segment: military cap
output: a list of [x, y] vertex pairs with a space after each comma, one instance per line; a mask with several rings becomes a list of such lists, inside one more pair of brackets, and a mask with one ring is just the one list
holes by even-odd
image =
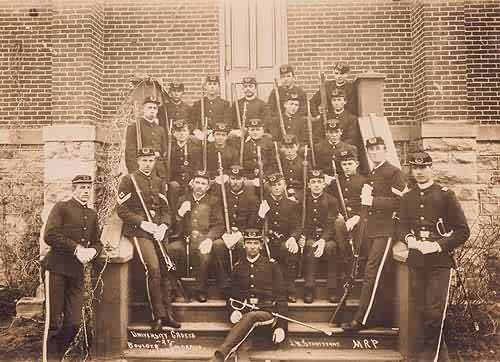
[[204, 178], [208, 180], [209, 180], [209, 173], [207, 171], [200, 169], [201, 170], [196, 170], [193, 174], [193, 179], [196, 178]]
[[184, 84], [179, 82], [171, 82], [169, 86], [169, 89], [173, 91], [184, 91]]
[[291, 134], [287, 134], [283, 136], [282, 143], [284, 145], [293, 145], [297, 144], [297, 138], [295, 135]]
[[344, 89], [335, 87], [332, 90], [331, 96], [336, 98], [337, 97], [344, 97], [345, 99], [345, 93]]
[[329, 121], [328, 119], [325, 128], [326, 126], [326, 131], [333, 130], [337, 130], [341, 129], [339, 121], [334, 119], [330, 119]]
[[72, 180], [72, 184], [85, 184], [92, 183], [92, 177], [89, 175], [76, 175]]
[[137, 157], [151, 156], [155, 156], [155, 152], [150, 148], [140, 148], [142, 149], [138, 149], [137, 153]]
[[172, 126], [174, 130], [175, 129], [181, 129], [189, 125], [188, 124], [185, 119], [178, 119], [174, 121]]
[[334, 66], [334, 70], [337, 70], [342, 74], [348, 73], [350, 69], [349, 65], [343, 62], [337, 62]]
[[324, 178], [324, 172], [322, 170], [318, 169], [311, 169], [308, 174], [309, 179], [314, 178]]
[[248, 121], [248, 127], [263, 127], [264, 125], [262, 120], [258, 118], [253, 118]]
[[357, 155], [353, 152], [350, 150], [345, 150], [340, 152], [340, 158], [339, 156], [340, 161], [357, 160]]
[[285, 74], [290, 73], [294, 74], [294, 70], [292, 66], [288, 64], [284, 64], [280, 66], [279, 70], [281, 75]]
[[242, 166], [238, 165], [232, 165], [230, 168], [230, 176], [237, 177], [243, 177], [243, 171], [244, 171]]
[[432, 165], [432, 159], [430, 155], [426, 152], [418, 152], [411, 155], [410, 156], [409, 160], [409, 164], [413, 166], [428, 166]]
[[284, 178], [283, 174], [276, 172], [278, 173], [273, 173], [267, 176], [267, 180], [270, 184], [274, 184], [279, 182], [282, 180], [284, 180]]
[[385, 142], [383, 138], [379, 136], [375, 136], [377, 137], [373, 137], [366, 140], [366, 146], [367, 148], [371, 146], [381, 145], [385, 145]]
[[244, 239], [261, 240], [263, 239], [261, 230], [253, 228], [244, 230], [244, 234], [243, 235]]
[[286, 101], [291, 101], [289, 100], [300, 102], [299, 96], [298, 94], [294, 92], [290, 92], [290, 94], [289, 92], [285, 100]]
[[214, 127], [213, 132], [223, 132], [228, 133], [230, 130], [226, 123], [222, 122], [217, 122]]
[[146, 96], [143, 102], [143, 104], [149, 103], [153, 103], [159, 105], [161, 102], [154, 96], [148, 96], [147, 98]]
[[206, 80], [207, 84], [209, 82], [213, 83], [217, 83], [221, 82], [219, 80], [219, 76], [217, 75], [207, 75]]
[[242, 83], [245, 84], [252, 84], [257, 85], [257, 83], [256, 78], [251, 76], [246, 76], [248, 77], [243, 77]]

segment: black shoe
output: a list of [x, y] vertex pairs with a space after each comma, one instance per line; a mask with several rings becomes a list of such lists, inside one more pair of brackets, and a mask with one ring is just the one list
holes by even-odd
[[297, 299], [295, 295], [288, 295], [288, 299], [287, 297], [289, 303], [296, 303], [297, 301]]
[[356, 320], [352, 320], [351, 322], [342, 323], [341, 328], [346, 332], [356, 332], [364, 328], [364, 325], [360, 322]]
[[329, 289], [329, 295], [328, 299], [330, 303], [338, 303], [340, 299], [338, 295], [337, 289]]
[[163, 324], [166, 326], [171, 327], [176, 329], [181, 328], [181, 324], [177, 321], [174, 318], [171, 313], [167, 313], [167, 315], [163, 320]]
[[199, 292], [197, 296], [197, 298], [198, 302], [203, 303], [207, 302], [207, 296], [205, 292]]
[[224, 361], [224, 357], [221, 352], [217, 351], [213, 354], [215, 355], [210, 359], [210, 362], [222, 362]]
[[304, 295], [304, 303], [310, 304], [313, 303], [314, 297], [314, 293], [312, 288], [305, 288]]
[[151, 327], [153, 331], [161, 331], [162, 329], [163, 324], [162, 322], [162, 318], [159, 318], [152, 321]]

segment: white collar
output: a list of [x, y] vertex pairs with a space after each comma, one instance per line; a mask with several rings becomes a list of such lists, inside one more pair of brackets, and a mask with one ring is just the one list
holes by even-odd
[[88, 207], [87, 202], [84, 202], [80, 200], [74, 196], [73, 195], [73, 199], [79, 203], [82, 207]]
[[247, 257], [247, 260], [251, 263], [255, 263], [260, 256], [260, 255], [259, 253], [256, 257], [252, 258]]
[[424, 190], [428, 188], [433, 185], [434, 181], [432, 180], [431, 180], [427, 182], [422, 184], [418, 183], [417, 184], [420, 190]]
[[379, 165], [378, 165], [373, 168], [373, 170], [377, 169], [382, 166], [382, 165], [386, 163], [387, 160], [382, 161]]
[[192, 194], [194, 201], [198, 202], [206, 196], [206, 194], [205, 194], [199, 198], [195, 198], [197, 197], [193, 194]]
[[149, 177], [150, 177], [152, 172], [151, 172], [148, 174], [147, 174], [141, 170], [139, 168], [139, 170], [144, 176]]

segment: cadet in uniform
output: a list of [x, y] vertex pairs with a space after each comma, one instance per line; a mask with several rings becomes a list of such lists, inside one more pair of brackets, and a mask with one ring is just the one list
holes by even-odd
[[416, 313], [415, 320], [422, 326], [419, 330], [423, 333], [417, 339], [416, 355], [412, 356], [409, 360], [424, 361], [449, 361], [446, 344], [443, 338], [443, 326], [446, 315], [452, 272], [452, 268], [456, 268], [452, 255], [454, 249], [465, 243], [471, 234], [462, 208], [454, 192], [433, 182], [432, 167], [432, 159], [428, 153], [420, 152], [410, 156], [411, 173], [416, 180], [417, 186], [404, 195], [401, 202], [399, 232], [400, 240], [405, 240], [409, 249], [407, 263], [409, 267], [410, 287], [415, 298]]
[[387, 161], [386, 156], [387, 151], [383, 137], [372, 137], [365, 142], [368, 155], [374, 166], [368, 177], [367, 182], [366, 193], [362, 189], [361, 204], [369, 207], [367, 225], [363, 248], [367, 251], [367, 260], [365, 268], [359, 306], [352, 321], [342, 325], [346, 330], [358, 330], [367, 324], [377, 293], [384, 267], [388, 262], [392, 238], [394, 234], [394, 220], [396, 213], [399, 209], [401, 197], [406, 190], [405, 178], [401, 170]]
[[[155, 156], [151, 149], [143, 148], [137, 153], [137, 162], [140, 168], [129, 175], [127, 175], [120, 181], [117, 212], [124, 223], [123, 234], [132, 239], [140, 259], [145, 269], [146, 281], [146, 289], [153, 319], [152, 326], [153, 330], [161, 330], [163, 324], [180, 329], [180, 325], [174, 318], [171, 306], [172, 296], [172, 287], [168, 275], [169, 271], [158, 244], [163, 242], [172, 225], [172, 216], [167, 199], [166, 192], [160, 179], [152, 172], [155, 162]], [[152, 219], [150, 221], [144, 209], [139, 193], [139, 191]], [[133, 178], [137, 184], [138, 190], [134, 184]]]
[[[296, 83], [296, 79], [293, 67], [288, 64], [284, 64], [279, 67], [281, 85], [278, 86], [278, 92], [281, 103], [282, 113], [284, 114], [285, 110], [283, 104], [291, 94], [296, 94], [299, 102], [299, 105], [297, 113], [303, 116], [307, 114], [307, 97], [304, 91]], [[274, 117], [278, 116], [277, 99], [274, 87], [269, 96], [268, 101], [272, 116]]]
[[[155, 169], [155, 173], [162, 179], [166, 177], [166, 167], [165, 163], [166, 147], [167, 143], [165, 130], [157, 124], [158, 120], [157, 118], [159, 101], [151, 97], [146, 97], [143, 103], [143, 117], [136, 122], [129, 125], [126, 131], [125, 158], [126, 166], [129, 174], [138, 169], [137, 160], [137, 154], [140, 148], [150, 148], [154, 152], [157, 159]], [[141, 132], [137, 132], [137, 126], [138, 124]], [[139, 133], [141, 139], [138, 140]]]
[[258, 311], [252, 311], [247, 307], [242, 310], [237, 310], [241, 307], [236, 303], [229, 303], [231, 315], [230, 319], [235, 325], [231, 330], [220, 347], [216, 351], [211, 361], [218, 362], [227, 360], [240, 346], [257, 326], [268, 326], [273, 329], [273, 343], [281, 343], [285, 338], [285, 332], [287, 328], [287, 321], [275, 318], [270, 311], [286, 315], [288, 310], [286, 290], [281, 269], [274, 260], [269, 260], [266, 256], [261, 254], [262, 248], [262, 237], [260, 230], [254, 229], [245, 230], [244, 245], [246, 257], [242, 259], [235, 265], [231, 278], [231, 291], [230, 296], [235, 299], [262, 308]]
[[[258, 119], [262, 120], [266, 131], [269, 131], [270, 122], [271, 116], [269, 106], [265, 101], [257, 97], [257, 82], [255, 77], [243, 77], [242, 82], [244, 96], [238, 100], [237, 105], [233, 103], [233, 120], [237, 120], [236, 106], [238, 106], [242, 120]], [[233, 128], [238, 128], [237, 124], [233, 124]], [[246, 125], [248, 128], [248, 123]]]
[[98, 256], [102, 249], [96, 211], [88, 207], [88, 202], [92, 188], [92, 180], [90, 175], [78, 175], [72, 179], [72, 188], [73, 196], [70, 200], [57, 202], [51, 211], [46, 223], [44, 235], [44, 240], [51, 248], [47, 255], [42, 259], [41, 264], [45, 285], [45, 325], [43, 341], [43, 361], [61, 360], [65, 352], [78, 332], [82, 318], [82, 308], [84, 301], [84, 266]]
[[[284, 104], [284, 112], [282, 113], [284, 130], [286, 135], [290, 134], [299, 137], [304, 143], [308, 143], [308, 136], [306, 127], [306, 121], [304, 115], [298, 113], [300, 101], [297, 93], [291, 93], [283, 100]], [[281, 141], [283, 137], [283, 132], [281, 128], [281, 122], [278, 114], [274, 114], [269, 128], [274, 140]]]
[[331, 96], [332, 112], [328, 114], [328, 119], [333, 119], [338, 121], [341, 129], [342, 129], [342, 141], [343, 141], [349, 144], [357, 146], [361, 140], [361, 136], [359, 132], [359, 129], [357, 117], [345, 109], [346, 102], [346, 98], [345, 91], [340, 88], [333, 88]]
[[225, 123], [220, 122], [215, 124], [214, 131], [213, 129], [214, 142], [207, 144], [207, 168], [211, 178], [213, 178], [218, 175], [218, 170], [219, 166], [218, 161], [218, 153], [221, 153], [222, 165], [226, 174], [231, 165], [237, 164], [239, 161], [239, 151], [227, 142], [230, 129], [230, 127]]
[[180, 240], [175, 241], [168, 246], [168, 253], [173, 256], [178, 266], [184, 270], [192, 265], [187, 265], [187, 254], [186, 243], [189, 243], [190, 261], [198, 261], [199, 266], [196, 277], [198, 283], [197, 300], [200, 302], [207, 302], [207, 287], [209, 267], [211, 260], [211, 254], [213, 243], [222, 236], [224, 229], [222, 214], [219, 199], [208, 194], [209, 187], [209, 177], [207, 172], [202, 170], [198, 170], [194, 174], [191, 184], [192, 192], [183, 196], [179, 201], [180, 206], [177, 211], [177, 223]]
[[292, 197], [298, 192], [303, 190], [303, 161], [304, 163], [303, 157], [299, 156], [298, 152], [299, 148], [296, 135], [286, 135], [282, 142], [281, 153], [285, 156], [281, 158], [282, 167], [287, 187], [288, 196]]
[[[345, 228], [342, 218], [340, 217], [338, 201], [332, 196], [325, 192], [325, 186], [324, 173], [318, 169], [313, 169], [309, 171], [308, 179], [308, 190], [304, 193], [302, 197], [306, 197], [306, 218], [305, 227], [303, 234], [305, 238], [304, 257], [304, 277], [305, 281], [304, 300], [305, 303], [312, 303], [314, 298], [314, 294], [316, 271], [318, 262], [321, 257], [327, 260], [327, 284], [330, 302], [334, 303], [338, 301], [339, 291], [338, 279], [341, 275], [342, 270], [339, 266], [343, 266], [339, 251], [343, 252], [345, 249], [345, 240], [339, 239], [336, 230], [337, 219], [340, 222], [339, 228]], [[303, 201], [299, 200], [301, 206]]]
[[299, 246], [298, 243], [301, 233], [300, 224], [300, 208], [297, 202], [286, 197], [284, 193], [286, 186], [283, 174], [273, 173], [266, 178], [270, 188], [270, 194], [261, 202], [258, 213], [261, 222], [267, 222], [268, 229], [266, 236], [269, 240], [270, 257], [276, 259], [282, 268], [284, 272], [287, 284], [289, 302], [296, 303], [295, 279], [297, 275], [297, 266]]
[[[188, 120], [191, 112], [191, 108], [183, 99], [185, 88], [183, 83], [172, 82], [169, 86], [169, 99], [166, 104], [167, 114], [170, 123], [180, 119], [184, 120]], [[166, 122], [165, 113], [165, 105], [162, 105], [159, 110], [158, 114], [159, 124], [161, 126], [165, 129], [165, 133], [168, 134], [168, 130]]]

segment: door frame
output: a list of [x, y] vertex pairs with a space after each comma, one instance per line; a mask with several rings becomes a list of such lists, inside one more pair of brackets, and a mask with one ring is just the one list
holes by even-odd
[[[220, 94], [222, 98], [226, 99], [226, 65], [227, 55], [230, 50], [231, 44], [226, 44], [226, 6], [232, 0], [219, 0], [219, 28], [218, 26], [219, 34], [219, 60]], [[278, 31], [276, 31], [277, 36], [276, 40], [277, 50], [282, 52], [281, 53], [282, 64], [288, 63], [288, 46], [287, 23], [287, 0], [275, 0], [278, 6], [277, 22], [275, 24]], [[274, 69], [275, 74], [277, 75], [280, 64], [276, 64]]]

